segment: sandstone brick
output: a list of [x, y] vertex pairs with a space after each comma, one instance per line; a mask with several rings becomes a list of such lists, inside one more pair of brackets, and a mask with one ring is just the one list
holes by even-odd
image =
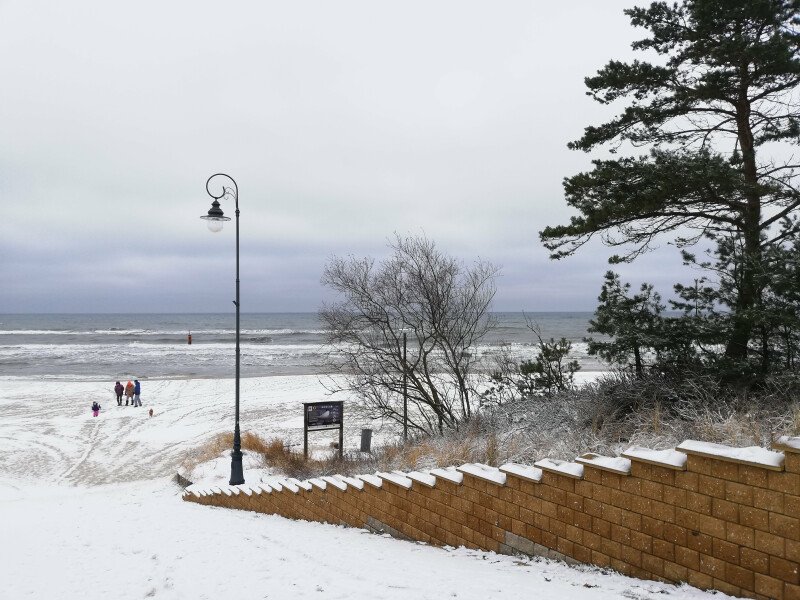
[[602, 504], [594, 499], [584, 499], [583, 508], [583, 512], [594, 517], [602, 518]]
[[628, 476], [624, 476], [606, 471], [601, 471], [601, 484], [606, 487], [614, 489], [620, 489], [620, 480]]
[[800, 600], [800, 586], [786, 583], [784, 586], [784, 600]]
[[583, 531], [583, 545], [593, 550], [600, 550], [602, 543], [602, 537], [594, 533], [587, 531]]
[[587, 564], [591, 562], [591, 549], [584, 546], [577, 544], [573, 544], [573, 557], [579, 561]]
[[575, 482], [575, 493], [585, 498], [593, 498], [593, 488], [594, 484], [592, 482], [584, 480], [579, 480]]
[[714, 538], [713, 542], [712, 551], [713, 556], [728, 563], [739, 564], [739, 547], [735, 544]]
[[622, 555], [622, 560], [629, 564], [637, 567], [641, 567], [641, 559], [642, 555], [641, 551], [635, 549], [629, 546], [623, 545], [621, 549]]
[[651, 504], [651, 514], [653, 518], [669, 523], [675, 523], [675, 506], [654, 500]]
[[641, 532], [656, 538], [661, 538], [663, 533], [663, 522], [643, 515], [642, 518], [642, 523]]
[[786, 540], [785, 545], [785, 559], [796, 562], [800, 562], [800, 542], [793, 540]]
[[641, 495], [641, 488], [642, 480], [636, 477], [627, 476], [629, 477], [623, 477], [620, 482], [620, 490], [626, 493], [637, 495]]
[[735, 596], [741, 596], [742, 594], [740, 588], [726, 581], [726, 580], [714, 578], [713, 583], [713, 587], [718, 590], [730, 595]]
[[566, 506], [557, 506], [557, 513], [556, 517], [561, 521], [565, 523], [570, 523], [573, 521], [573, 517], [574, 511]]
[[792, 452], [785, 452], [785, 462], [784, 467], [787, 472], [800, 473], [800, 454]]
[[568, 525], [566, 528], [566, 538], [571, 541], [580, 545], [583, 541], [583, 530], [579, 528], [574, 526]]
[[658, 482], [646, 480], [641, 482], [641, 494], [646, 497], [657, 500], [662, 500], [663, 496], [663, 485]]
[[715, 578], [723, 578], [725, 571], [725, 562], [715, 557], [708, 555], [700, 555], [700, 571]]
[[602, 519], [598, 518], [592, 518], [592, 530], [595, 534], [599, 535], [604, 538], [609, 538], [611, 534], [611, 523]]
[[713, 550], [713, 542], [714, 538], [706, 534], [698, 532], [691, 532], [687, 537], [687, 547], [700, 553], [701, 554], [711, 554]]
[[710, 576], [697, 570], [689, 569], [687, 576], [687, 581], [692, 585], [700, 589], [711, 589], [713, 586], [713, 578]]
[[651, 467], [650, 478], [655, 481], [657, 481], [665, 485], [674, 485], [676, 472], [674, 469], [652, 465]]
[[611, 488], [604, 486], [595, 486], [593, 489], [592, 499], [600, 503], [605, 504], [610, 504], [612, 496], [611, 492], [612, 492]]
[[754, 488], [753, 491], [753, 496], [754, 506], [767, 511], [776, 512], [784, 512], [784, 493], [773, 490]]
[[611, 539], [614, 541], [624, 545], [630, 545], [630, 533], [631, 533], [629, 529], [612, 523], [611, 530]]
[[575, 511], [573, 518], [573, 525], [582, 529], [583, 530], [591, 530], [591, 526], [592, 518], [591, 516], [582, 512]]
[[622, 545], [612, 540], [603, 538], [601, 541], [601, 552], [608, 555], [613, 558], [618, 559], [622, 559]]
[[753, 490], [752, 486], [732, 481], [728, 481], [725, 485], [726, 495], [726, 500], [739, 504], [751, 506], [753, 505]]
[[611, 557], [595, 550], [592, 550], [591, 557], [591, 563], [592, 563], [600, 567], [609, 567], [611, 562]]
[[675, 563], [670, 561], [664, 561], [664, 577], [675, 582], [686, 581], [688, 574], [688, 569], [684, 566]]
[[675, 508], [676, 517], [675, 523], [690, 530], [698, 530], [698, 522], [702, 514], [678, 507]]
[[684, 489], [672, 486], [663, 486], [663, 500], [665, 503], [680, 507], [685, 507], [686, 505], [688, 492]]
[[677, 471], [674, 476], [674, 486], [680, 488], [690, 491], [696, 492], [700, 489], [699, 484], [699, 475], [696, 473], [688, 471]]
[[765, 596], [776, 599], [783, 598], [783, 591], [784, 581], [758, 573], [754, 574], [754, 587], [756, 592]]
[[713, 516], [730, 522], [737, 523], [739, 517], [738, 504], [717, 498], [713, 498], [712, 503], [712, 514]]
[[771, 513], [769, 516], [769, 529], [770, 533], [784, 537], [790, 540], [800, 540], [800, 519], [779, 514]]
[[664, 562], [662, 558], [648, 554], [642, 553], [642, 568], [652, 575], [662, 577], [663, 575]]
[[616, 524], [621, 524], [623, 520], [623, 510], [615, 506], [605, 505], [602, 512], [603, 519]]
[[663, 526], [663, 539], [670, 542], [683, 546], [686, 546], [687, 538], [687, 530], [684, 528], [674, 524], [668, 523]]
[[547, 547], [552, 549], [556, 547], [557, 541], [557, 537], [550, 532], [542, 531], [540, 535], [541, 539], [541, 544]]
[[698, 552], [681, 546], [675, 545], [675, 562], [685, 567], [696, 571], [699, 570], [699, 558], [700, 556]]
[[688, 471], [706, 475], [713, 475], [714, 469], [714, 461], [709, 458], [691, 454], [687, 456], [687, 461], [686, 466]]
[[739, 506], [739, 523], [745, 526], [764, 531], [769, 531], [769, 513], [765, 510], [747, 506]]
[[652, 511], [652, 500], [644, 497], [632, 497], [629, 509], [641, 515], [650, 515]]
[[559, 538], [556, 547], [557, 551], [568, 556], [573, 556], [573, 551], [574, 543], [571, 541], [563, 538]]
[[789, 494], [784, 494], [784, 507], [783, 514], [790, 516], [796, 516], [800, 515], [800, 497]]
[[782, 471], [769, 471], [767, 476], [769, 489], [797, 496], [800, 496], [800, 474]]
[[632, 547], [643, 552], [652, 553], [652, 544], [653, 538], [650, 536], [637, 531], [632, 530], [630, 534], [631, 539], [630, 543]]
[[558, 537], [566, 537], [566, 524], [559, 520], [555, 519], [551, 519], [549, 531]]
[[727, 540], [741, 546], [755, 547], [754, 537], [755, 531], [751, 528], [735, 524], [736, 523], [728, 523], [726, 527], [727, 536]]
[[770, 565], [769, 574], [771, 576], [791, 584], [800, 584], [800, 570], [797, 563], [785, 560], [771, 555], [769, 561]]
[[740, 550], [740, 555], [739, 564], [743, 567], [758, 573], [767, 574], [769, 573], [769, 556], [762, 552], [746, 547], [742, 547]]
[[675, 556], [674, 549], [674, 544], [658, 539], [654, 539], [652, 543], [652, 554], [667, 561], [674, 561]]
[[739, 467], [739, 482], [755, 487], [766, 488], [768, 487], [768, 470], [766, 469], [748, 465], [740, 464]]
[[641, 529], [641, 515], [630, 511], [624, 510], [622, 516], [622, 525], [630, 529], [637, 530]]
[[602, 484], [602, 472], [598, 469], [584, 469], [584, 480], [598, 485]]
[[725, 521], [712, 517], [700, 515], [697, 520], [697, 530], [717, 538], [724, 539], [725, 537]]
[[725, 499], [725, 485], [727, 481], [706, 475], [701, 474], [698, 475], [699, 487], [705, 494], [718, 498]]

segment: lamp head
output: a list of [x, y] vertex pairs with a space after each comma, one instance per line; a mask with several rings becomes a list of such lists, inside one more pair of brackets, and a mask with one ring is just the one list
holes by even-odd
[[206, 220], [208, 230], [214, 233], [221, 231], [225, 221], [229, 221], [230, 217], [225, 217], [218, 201], [215, 198], [207, 214], [200, 217], [201, 219]]

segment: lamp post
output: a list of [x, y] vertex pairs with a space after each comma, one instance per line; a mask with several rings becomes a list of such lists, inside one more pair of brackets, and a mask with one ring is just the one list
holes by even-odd
[[[239, 418], [240, 392], [240, 289], [239, 266], [239, 224], [238, 187], [234, 179], [225, 173], [217, 173], [208, 178], [206, 185], [207, 192], [213, 199], [211, 207], [206, 215], [199, 217], [207, 221], [208, 230], [215, 233], [221, 231], [225, 222], [232, 219], [225, 217], [218, 200], [226, 196], [231, 196], [235, 202], [236, 230], [236, 298], [234, 302], [236, 310], [235, 365], [235, 422], [233, 448], [231, 455], [231, 475], [229, 485], [235, 485], [244, 484]], [[209, 187], [212, 180], [217, 177], [228, 178], [234, 187], [227, 187], [223, 184], [221, 193], [217, 195], [213, 193]]]

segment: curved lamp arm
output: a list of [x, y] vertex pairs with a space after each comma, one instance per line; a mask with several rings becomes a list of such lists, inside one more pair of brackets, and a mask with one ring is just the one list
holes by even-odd
[[[206, 221], [210, 231], [215, 232], [219, 232], [222, 228], [225, 221], [232, 220], [228, 217], [224, 216], [224, 212], [220, 207], [219, 199], [231, 195], [235, 202], [235, 212], [237, 219], [237, 231], [239, 214], [238, 199], [238, 186], [232, 177], [223, 173], [217, 173], [208, 178], [206, 185], [206, 189], [209, 196], [213, 199], [211, 207], [206, 215], [199, 217]], [[216, 177], [225, 177], [233, 184], [233, 188], [222, 185], [222, 192], [218, 195], [213, 193], [210, 188], [210, 182]]]

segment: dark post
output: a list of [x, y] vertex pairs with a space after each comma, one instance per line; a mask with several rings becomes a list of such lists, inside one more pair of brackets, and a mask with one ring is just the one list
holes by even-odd
[[[234, 179], [225, 173], [217, 173], [208, 178], [206, 185], [207, 192], [213, 199], [212, 206], [207, 215], [200, 218], [206, 220], [210, 230], [214, 232], [220, 231], [224, 222], [229, 220], [220, 208], [218, 200], [231, 194], [235, 202], [236, 228], [236, 298], [234, 302], [236, 310], [235, 365], [235, 421], [233, 447], [231, 455], [231, 475], [229, 483], [233, 485], [239, 485], [245, 482], [243, 474], [239, 416], [240, 408], [240, 284], [239, 219], [240, 213], [238, 203], [238, 186]], [[216, 196], [209, 188], [210, 181], [218, 176], [225, 177], [232, 182], [233, 188], [222, 186], [222, 192]], [[191, 335], [189, 335], [187, 343], [191, 343]]]
[[343, 417], [342, 419], [342, 423], [340, 424], [339, 431], [339, 456], [341, 460], [343, 457]]
[[407, 408], [407, 336], [405, 332], [403, 334], [403, 402], [404, 410], [403, 414], [404, 416], [403, 421], [404, 441], [407, 441], [408, 431]]
[[304, 402], [304, 460], [308, 460], [308, 412], [306, 404]]

